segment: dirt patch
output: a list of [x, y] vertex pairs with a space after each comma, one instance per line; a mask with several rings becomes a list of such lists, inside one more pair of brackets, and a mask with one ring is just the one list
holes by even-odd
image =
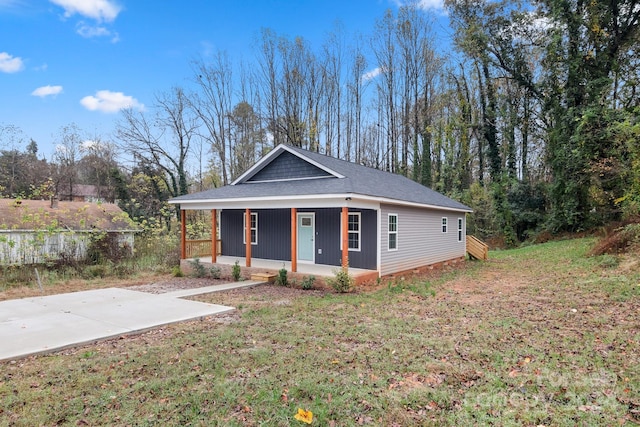
[[75, 292], [114, 287], [125, 288], [172, 280], [170, 275], [148, 274], [123, 279], [115, 278], [109, 278], [89, 280], [78, 278], [63, 281], [59, 281], [54, 284], [49, 284], [45, 282], [42, 289], [35, 283], [19, 286], [12, 286], [0, 292], [0, 301], [23, 298], [27, 298]]
[[235, 307], [257, 308], [266, 305], [274, 306], [277, 305], [290, 305], [295, 300], [304, 296], [322, 296], [329, 292], [325, 290], [305, 290], [269, 284], [265, 284], [250, 288], [243, 288], [203, 295], [194, 297], [190, 299], [209, 303], [213, 303]]
[[135, 291], [150, 293], [155, 294], [159, 294], [181, 290], [199, 288], [220, 285], [229, 283], [228, 279], [199, 278], [175, 277], [165, 277], [153, 282], [139, 285], [127, 286], [127, 289]]
[[[456, 298], [457, 301], [472, 304], [476, 304], [481, 303], [487, 300], [512, 294], [517, 290], [525, 287], [531, 285], [531, 278], [523, 273], [515, 273], [512, 271], [508, 274], [503, 272], [499, 269], [484, 269], [479, 277], [462, 276], [446, 282], [446, 286], [441, 287], [438, 293], [441, 294], [440, 298]], [[498, 261], [489, 261], [497, 265]]]

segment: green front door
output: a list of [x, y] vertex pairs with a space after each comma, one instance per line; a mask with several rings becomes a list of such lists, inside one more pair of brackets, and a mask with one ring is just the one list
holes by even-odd
[[297, 242], [297, 258], [299, 262], [315, 263], [315, 214], [311, 213], [299, 213], [297, 219], [297, 229], [298, 233]]

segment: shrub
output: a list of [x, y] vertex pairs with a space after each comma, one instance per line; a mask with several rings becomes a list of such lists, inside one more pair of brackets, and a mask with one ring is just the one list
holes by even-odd
[[180, 267], [181, 266], [174, 266], [172, 269], [172, 275], [175, 277], [183, 277], [183, 273]]
[[235, 264], [232, 267], [232, 272], [231, 270], [232, 277], [234, 281], [239, 281], [241, 276], [241, 268], [239, 265], [239, 261], [236, 260]]
[[107, 261], [117, 263], [131, 257], [132, 253], [131, 247], [126, 243], [121, 242], [118, 234], [104, 232], [102, 233], [98, 233], [92, 236], [87, 249], [87, 259], [93, 263], [99, 263]]
[[279, 270], [279, 271], [275, 281], [276, 284], [282, 286], [288, 286], [289, 282], [287, 276], [287, 271], [284, 267]]
[[335, 271], [335, 278], [328, 278], [327, 281], [334, 290], [339, 293], [345, 293], [350, 292], [353, 290], [355, 282], [354, 278], [349, 274], [347, 268], [343, 268], [340, 270]]
[[304, 290], [309, 290], [313, 289], [315, 280], [315, 276], [311, 275], [310, 277], [304, 276], [301, 282], [301, 288]]
[[207, 271], [205, 267], [200, 261], [198, 258], [193, 259], [195, 260], [190, 260], [189, 263], [191, 265], [192, 269], [192, 273], [191, 275], [197, 278], [202, 278], [206, 276], [207, 272]]
[[211, 268], [210, 266], [209, 272], [210, 276], [214, 279], [219, 279], [221, 276], [221, 270], [220, 268], [216, 266], [212, 266]]

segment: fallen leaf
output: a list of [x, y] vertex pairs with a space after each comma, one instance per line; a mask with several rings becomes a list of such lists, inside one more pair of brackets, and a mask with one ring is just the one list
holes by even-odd
[[313, 413], [310, 411], [305, 410], [301, 408], [299, 408], [295, 416], [294, 414], [294, 418], [299, 421], [303, 422], [307, 424], [311, 424], [313, 420]]

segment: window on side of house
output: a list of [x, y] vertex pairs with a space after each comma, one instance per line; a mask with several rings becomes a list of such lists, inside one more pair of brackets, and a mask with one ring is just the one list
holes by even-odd
[[388, 250], [391, 251], [397, 250], [398, 246], [398, 214], [388, 214]]
[[[258, 214], [254, 212], [250, 214], [251, 216], [250, 224], [251, 242], [252, 245], [258, 245]], [[246, 213], [243, 213], [243, 244], [246, 244]]]
[[458, 241], [461, 242], [463, 241], [463, 220], [462, 218], [458, 218]]
[[447, 217], [442, 217], [442, 223], [441, 221], [442, 227], [442, 233], [447, 233]]

